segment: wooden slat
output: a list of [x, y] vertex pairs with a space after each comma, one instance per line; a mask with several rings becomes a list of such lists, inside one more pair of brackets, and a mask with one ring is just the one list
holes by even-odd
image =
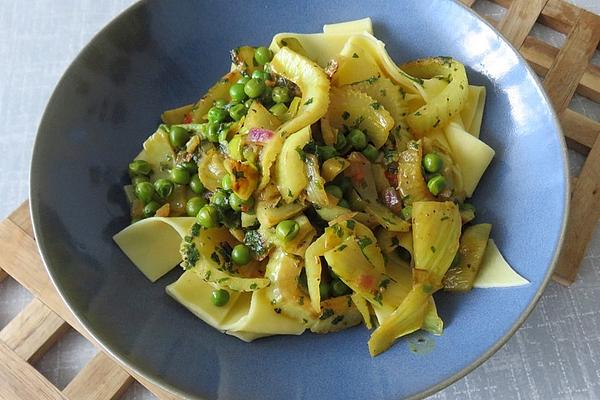
[[23, 310], [0, 331], [0, 340], [4, 341], [16, 354], [24, 360], [33, 363], [43, 355], [68, 329], [68, 324], [39, 300], [35, 297]]
[[120, 396], [133, 381], [133, 378], [121, 367], [103, 353], [99, 352], [78, 374], [67, 386], [63, 391], [66, 396], [71, 399], [102, 400], [110, 400], [119, 398]]
[[[546, 4], [538, 18], [538, 22], [544, 25], [563, 33], [567, 34], [575, 23], [580, 13], [581, 9], [563, 0], [549, 0]], [[514, 0], [490, 0], [505, 8], [509, 8], [513, 1]]]
[[554, 279], [562, 284], [569, 285], [575, 281], [579, 267], [600, 216], [600, 140], [597, 140], [592, 148], [577, 179], [571, 198], [570, 212], [564, 239], [564, 244], [554, 274]]
[[29, 364], [23, 360], [4, 343], [0, 341], [0, 375], [0, 400], [67, 400], [56, 387], [52, 384], [34, 368]]
[[[38, 253], [35, 241], [11, 220], [8, 219], [0, 222], [0, 266], [24, 287], [56, 313], [97, 347], [99, 346], [85, 329], [79, 323], [70, 312], [62, 301], [49, 279]], [[132, 376], [160, 399], [169, 400], [177, 400], [177, 397], [143, 378], [131, 370], [127, 369]], [[19, 216], [28, 215], [28, 207], [20, 207], [17, 211]], [[16, 220], [25, 220], [21, 218]]]
[[12, 221], [16, 225], [27, 233], [30, 237], [34, 238], [33, 227], [32, 222], [29, 211], [29, 200], [25, 201], [15, 210], [7, 218]]
[[592, 64], [589, 64], [586, 69], [582, 78], [577, 88], [577, 93], [590, 99], [600, 104], [600, 67]]
[[[585, 116], [570, 109], [566, 109], [560, 116], [561, 125], [566, 138], [574, 142], [575, 143], [570, 143], [570, 147], [574, 147], [578, 151], [586, 155], [587, 153], [598, 139], [600, 134], [600, 123], [597, 122]], [[576, 148], [577, 144], [582, 146], [582, 148]]]
[[509, 42], [519, 49], [528, 35], [536, 21], [541, 11], [544, 7], [548, 0], [513, 0], [506, 14], [501, 20], [498, 25], [499, 30]]
[[566, 44], [562, 47], [545, 77], [544, 82], [544, 86], [558, 115], [566, 109], [573, 95], [600, 40], [600, 17], [586, 11], [582, 11], [580, 17], [571, 31], [568, 36]]
[[557, 31], [566, 34], [570, 31], [577, 20], [581, 11], [581, 9], [563, 0], [549, 0], [543, 10], [538, 21], [542, 24], [556, 30]]
[[5, 271], [0, 268], [0, 282], [4, 281], [8, 276], [8, 275]]

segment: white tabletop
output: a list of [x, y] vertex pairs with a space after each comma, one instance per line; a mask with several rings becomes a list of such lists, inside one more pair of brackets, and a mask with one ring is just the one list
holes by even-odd
[[[4, 217], [28, 197], [28, 174], [32, 145], [41, 115], [56, 83], [71, 61], [94, 34], [134, 1], [130, 0], [0, 0], [0, 120], [4, 127], [0, 133], [0, 219]], [[431, 399], [600, 399], [600, 229], [597, 229], [583, 262], [577, 282], [568, 289], [551, 282], [534, 312], [509, 342], [484, 364], [466, 377], [436, 395]], [[71, 331], [34, 366], [60, 388], [64, 387], [97, 351], [77, 333]], [[0, 285], [0, 329], [31, 299], [31, 295], [9, 278]], [[577, 95], [570, 107], [600, 121], [600, 106]], [[559, 47], [565, 37], [542, 27], [535, 27], [534, 34]], [[125, 399], [152, 399], [152, 395], [138, 384], [133, 384], [124, 395]], [[499, 15], [501, 9], [483, 0], [479, 0], [474, 8], [489, 15]], [[575, 4], [600, 14], [600, 0], [571, 0]], [[570, 151], [571, 172], [575, 175], [583, 163], [583, 157]]]

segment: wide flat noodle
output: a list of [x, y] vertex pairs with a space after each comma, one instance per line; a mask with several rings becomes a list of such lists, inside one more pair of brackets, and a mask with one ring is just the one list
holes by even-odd
[[478, 138], [480, 133], [486, 96], [486, 90], [485, 86], [476, 86], [470, 85], [467, 100], [461, 114], [462, 121], [464, 125], [465, 130], [474, 136]]
[[141, 220], [125, 228], [114, 236], [113, 239], [121, 249], [134, 264], [150, 281], [154, 282], [175, 267], [182, 259], [179, 250], [182, 239], [189, 232], [196, 218], [183, 217], [171, 218], [153, 217]]
[[401, 70], [391, 58], [385, 49], [385, 44], [370, 33], [364, 32], [350, 37], [344, 46], [340, 53], [338, 70], [333, 77], [334, 82], [339, 85], [354, 83], [358, 81], [374, 77], [383, 76], [387, 77], [400, 86], [408, 93], [416, 93], [423, 97], [423, 89], [421, 85], [421, 80], [413, 77]]
[[474, 287], [479, 288], [488, 288], [511, 287], [524, 285], [530, 282], [524, 278], [511, 268], [502, 255], [493, 240], [489, 239], [478, 274], [474, 283]]
[[334, 59], [340, 52], [347, 40], [351, 35], [365, 31], [372, 34], [372, 26], [370, 18], [364, 18], [364, 19], [335, 24], [324, 25], [323, 29], [324, 33], [305, 34], [297, 33], [280, 33], [274, 36], [269, 47], [274, 53], [278, 52], [282, 47], [289, 47], [293, 50], [313, 60], [322, 67], [325, 68], [330, 60]]
[[453, 159], [460, 169], [462, 173], [463, 181], [463, 187], [467, 197], [472, 196], [480, 180], [495, 154], [495, 151], [489, 146], [454, 123], [450, 123], [445, 130], [446, 138], [452, 151]]
[[268, 296], [268, 289], [261, 289], [253, 293], [248, 314], [229, 326], [226, 333], [233, 334], [236, 332], [253, 333], [258, 333], [262, 336], [280, 334], [299, 335], [306, 329], [304, 324], [301, 322], [286, 316], [281, 312], [277, 312], [276, 308], [271, 303]]
[[217, 306], [212, 303], [211, 298], [212, 291], [216, 289], [214, 286], [206, 282], [193, 270], [187, 270], [180, 276], [178, 280], [166, 287], [166, 293], [185, 307], [199, 318], [215, 328], [224, 332], [223, 323], [232, 312], [232, 310], [239, 308], [246, 309], [245, 315], [250, 307], [249, 297], [240, 300], [240, 292], [229, 291], [230, 297], [228, 303], [223, 306]]

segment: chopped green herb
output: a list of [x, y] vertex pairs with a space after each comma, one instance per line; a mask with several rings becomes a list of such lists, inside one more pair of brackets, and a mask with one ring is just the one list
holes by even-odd
[[350, 113], [346, 111], [345, 110], [342, 114], [342, 118], [343, 120], [347, 120], [350, 116]]
[[320, 320], [324, 320], [329, 318], [334, 315], [334, 313], [333, 309], [329, 308], [325, 308], [322, 312], [320, 317], [319, 318]]
[[359, 55], [357, 53], [353, 53], [352, 58], [359, 58]]
[[352, 229], [354, 229], [355, 225], [356, 224], [354, 220], [347, 220], [346, 223], [347, 228]]
[[331, 323], [333, 324], [331, 325], [336, 325], [341, 322], [344, 318], [344, 316], [343, 315], [339, 315], [337, 316], [333, 319]]
[[313, 102], [313, 98], [312, 97], [308, 99], [304, 104], [305, 105], [309, 105]]
[[381, 106], [380, 103], [376, 102], [372, 103], [370, 105], [373, 109], [378, 110], [379, 110]]
[[433, 253], [437, 252], [436, 251], [436, 250], [435, 246], [431, 246], [430, 248]]
[[373, 242], [369, 237], [365, 236], [358, 236], [357, 239], [357, 243], [361, 249], [362, 250], [373, 243]]

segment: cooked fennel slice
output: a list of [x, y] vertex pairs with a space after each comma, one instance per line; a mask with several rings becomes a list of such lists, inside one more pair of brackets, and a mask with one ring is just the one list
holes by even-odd
[[398, 187], [404, 203], [408, 205], [412, 204], [413, 202], [434, 200], [434, 198], [428, 188], [422, 173], [422, 156], [423, 152], [422, 145], [422, 140], [408, 142], [406, 150], [400, 153], [398, 167]]
[[468, 96], [468, 83], [464, 65], [450, 57], [435, 57], [413, 61], [400, 67], [409, 74], [422, 78], [430, 78], [436, 76], [444, 76], [449, 82], [447, 86], [436, 96], [414, 112], [408, 115], [406, 120], [411, 129], [412, 133], [419, 137], [423, 136], [436, 127], [442, 127], [446, 126], [452, 117], [459, 115], [463, 108]]
[[487, 245], [491, 229], [491, 224], [478, 224], [467, 227], [461, 235], [458, 253], [458, 263], [447, 271], [443, 279], [444, 289], [454, 291], [467, 291], [471, 289], [480, 268]]
[[353, 84], [352, 87], [360, 91], [365, 93], [384, 107], [390, 114], [396, 124], [405, 118], [408, 113], [409, 109], [404, 89], [396, 85], [389, 79], [385, 77], [381, 77], [377, 78], [373, 78]]
[[271, 62], [271, 68], [274, 73], [280, 75], [296, 84], [302, 92], [302, 102], [298, 114], [293, 118], [287, 121], [277, 129], [277, 133], [284, 138], [297, 131], [318, 121], [327, 111], [329, 104], [329, 90], [330, 86], [328, 77], [322, 69], [312, 61], [294, 52], [286, 47], [284, 47], [276, 53]]
[[413, 202], [412, 216], [413, 222], [413, 241], [415, 269], [424, 273], [415, 275], [416, 282], [423, 282], [431, 285], [435, 288], [439, 287], [446, 272], [452, 263], [458, 249], [462, 225], [458, 206], [452, 202]]
[[276, 184], [284, 202], [289, 203], [293, 202], [309, 183], [305, 163], [298, 150], [303, 148], [311, 139], [311, 132], [310, 125], [304, 128], [288, 137], [285, 141], [276, 162]]
[[389, 112], [379, 103], [366, 94], [349, 86], [339, 88], [333, 87], [330, 92], [330, 97], [331, 103], [327, 112], [328, 118], [333, 128], [341, 129], [345, 126], [351, 128], [358, 128], [364, 130], [371, 141], [376, 148], [380, 148], [386, 142], [390, 132], [394, 125], [394, 121]]

